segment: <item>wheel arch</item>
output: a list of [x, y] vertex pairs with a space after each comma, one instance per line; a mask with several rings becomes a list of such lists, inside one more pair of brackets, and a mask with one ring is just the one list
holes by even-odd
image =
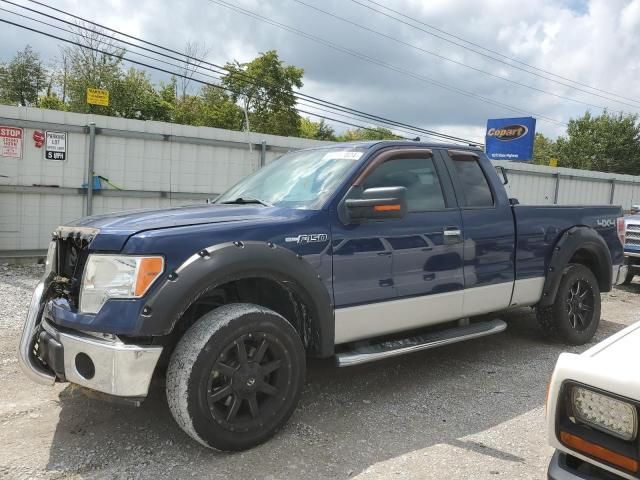
[[546, 270], [546, 276], [540, 306], [548, 306], [553, 304], [566, 266], [571, 263], [576, 263], [584, 265], [592, 271], [598, 282], [598, 286], [602, 292], [610, 291], [612, 284], [612, 262], [609, 249], [605, 241], [594, 229], [584, 226], [576, 226], [565, 231], [553, 247], [553, 252]]
[[223, 305], [228, 298], [235, 298], [242, 303], [253, 303], [272, 309], [287, 319], [299, 333], [308, 355], [325, 357], [333, 354], [335, 332], [332, 301], [328, 291], [315, 269], [300, 256], [287, 249], [268, 242], [231, 242], [206, 248], [193, 255], [174, 271], [169, 273], [161, 285], [148, 299], [139, 320], [141, 335], [166, 335], [175, 334], [186, 313], [197, 304], [213, 295], [233, 295], [222, 300]]

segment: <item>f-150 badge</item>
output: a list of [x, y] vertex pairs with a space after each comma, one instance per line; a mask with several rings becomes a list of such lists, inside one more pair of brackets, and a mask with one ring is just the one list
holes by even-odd
[[328, 239], [328, 235], [323, 233], [319, 234], [302, 234], [295, 237], [286, 237], [285, 242], [291, 243], [304, 244], [311, 243], [326, 242]]

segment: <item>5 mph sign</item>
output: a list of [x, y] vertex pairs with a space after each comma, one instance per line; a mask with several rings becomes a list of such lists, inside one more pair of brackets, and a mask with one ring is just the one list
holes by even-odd
[[14, 158], [18, 159], [22, 159], [23, 144], [24, 132], [22, 128], [0, 125], [0, 157]]
[[45, 146], [44, 153], [45, 159], [51, 160], [62, 161], [66, 160], [67, 144], [67, 132], [45, 131]]

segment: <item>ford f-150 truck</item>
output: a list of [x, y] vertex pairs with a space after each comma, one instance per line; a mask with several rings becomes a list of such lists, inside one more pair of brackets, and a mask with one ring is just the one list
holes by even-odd
[[600, 294], [625, 278], [623, 251], [624, 222], [620, 207], [523, 206], [508, 197], [500, 175], [478, 148], [396, 141], [380, 142], [341, 144], [289, 153], [254, 173], [209, 204], [152, 211], [125, 212], [85, 218], [56, 229], [49, 247], [44, 277], [34, 292], [20, 344], [20, 361], [30, 378], [43, 383], [68, 382], [139, 403], [147, 394], [153, 374], [166, 374], [166, 392], [171, 413], [186, 433], [205, 446], [223, 450], [243, 450], [268, 439], [292, 415], [303, 387], [306, 357], [335, 357], [342, 367], [500, 332], [507, 326], [502, 320], [473, 317], [516, 307], [535, 306], [542, 331], [570, 344], [583, 344], [592, 338], [600, 320]]
[[632, 216], [626, 217], [625, 221], [626, 227], [624, 251], [625, 261], [628, 268], [626, 277], [624, 281], [625, 285], [631, 283], [635, 275], [640, 275], [640, 215], [637, 214]]

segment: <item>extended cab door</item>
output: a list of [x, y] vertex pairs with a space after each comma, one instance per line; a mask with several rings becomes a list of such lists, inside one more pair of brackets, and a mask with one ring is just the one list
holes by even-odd
[[[378, 269], [372, 276], [373, 258], [362, 257], [362, 262], [356, 263], [334, 251], [334, 294], [336, 302], [336, 343], [340, 343], [410, 329], [460, 318], [462, 313], [463, 277], [463, 250], [461, 213], [456, 204], [454, 191], [442, 158], [437, 152], [422, 148], [399, 148], [382, 152], [371, 161], [362, 178], [356, 179], [363, 190], [380, 187], [405, 187], [407, 200], [407, 214], [402, 218], [368, 222], [358, 225], [337, 225], [331, 229], [335, 241], [352, 241], [356, 239], [375, 237], [390, 249], [389, 282], [381, 283], [383, 276]], [[366, 278], [379, 282], [380, 288], [368, 290], [368, 298], [345, 295], [352, 287]], [[355, 298], [359, 300], [357, 307], [349, 301]]]
[[512, 210], [505, 191], [490, 161], [479, 153], [466, 150], [449, 150], [443, 152], [455, 189], [458, 202], [461, 208], [464, 244], [464, 282], [465, 288], [463, 310], [465, 316], [486, 313], [503, 309], [509, 306], [513, 289], [514, 275], [515, 230]]

